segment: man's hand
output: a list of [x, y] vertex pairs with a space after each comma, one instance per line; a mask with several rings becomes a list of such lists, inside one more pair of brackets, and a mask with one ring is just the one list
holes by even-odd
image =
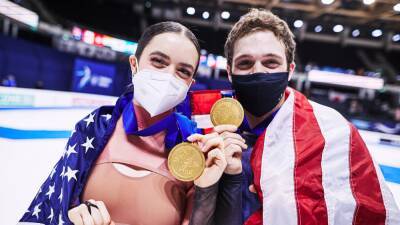
[[245, 144], [245, 141], [239, 134], [235, 133], [237, 131], [237, 127], [233, 125], [220, 125], [215, 127], [214, 128], [214, 132], [218, 133], [220, 137], [222, 137], [225, 146], [224, 151], [225, 157], [227, 161], [227, 166], [224, 172], [231, 175], [236, 174], [240, 174], [242, 171], [242, 163], [241, 161], [242, 151], [249, 147]]

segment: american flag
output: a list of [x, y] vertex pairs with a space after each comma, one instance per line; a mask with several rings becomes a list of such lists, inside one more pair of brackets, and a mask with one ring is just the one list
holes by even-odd
[[393, 196], [384, 180], [380, 168], [373, 160], [357, 129], [334, 110], [311, 101], [306, 98], [300, 93], [292, 89], [288, 89], [289, 96], [263, 135], [258, 139], [253, 151], [251, 161], [251, 166], [254, 173], [254, 183], [257, 190], [259, 199], [262, 203], [262, 208], [252, 215], [246, 224], [299, 224], [344, 225], [369, 225], [400, 224], [400, 213]]
[[[356, 128], [338, 113], [332, 109], [308, 100], [305, 96], [289, 87], [286, 91], [287, 99], [266, 129], [263, 134], [259, 136], [254, 146], [243, 153], [242, 162], [246, 178], [243, 184], [243, 219], [245, 225], [293, 225], [302, 224], [335, 225], [400, 225], [400, 213], [393, 196], [384, 180], [380, 167], [371, 157], [369, 151]], [[192, 117], [205, 132], [213, 128], [209, 116], [210, 108], [215, 101], [221, 98], [222, 94], [215, 91], [205, 91], [192, 94], [193, 108]], [[254, 184], [257, 191], [258, 203], [248, 189], [248, 184]]]
[[[104, 106], [97, 109], [76, 124], [75, 128], [72, 132], [67, 144], [65, 151], [61, 158], [55, 165], [50, 174], [41, 187], [28, 209], [23, 216], [20, 222], [30, 222], [55, 225], [65, 225], [72, 224], [68, 217], [68, 210], [80, 204], [80, 196], [85, 185], [91, 167], [102, 151], [107, 143], [113, 132], [117, 121], [120, 117], [124, 109], [133, 98], [133, 93], [129, 92], [120, 97], [115, 106]], [[182, 137], [186, 137], [187, 135], [196, 131], [192, 121], [184, 117], [177, 114], [177, 127], [174, 133], [179, 130], [181, 135], [176, 136], [176, 143], [181, 142]]]
[[[400, 212], [384, 180], [378, 165], [373, 161], [357, 130], [334, 110], [308, 100], [300, 93], [288, 87], [286, 92], [287, 99], [265, 131], [258, 139], [256, 145], [243, 153], [251, 155], [251, 160], [243, 159], [243, 167], [248, 169], [243, 186], [244, 212], [244, 224], [249, 225], [268, 225], [283, 224], [287, 225], [304, 224], [318, 224], [341, 225], [366, 224], [376, 225], [381, 224], [400, 224]], [[49, 224], [71, 224], [67, 216], [68, 209], [81, 203], [79, 197], [88, 175], [89, 168], [100, 153], [108, 139], [122, 111], [117, 105], [125, 105], [129, 98], [121, 98], [115, 107], [100, 107], [77, 124], [68, 142], [65, 153], [56, 165], [43, 185], [21, 221]], [[209, 114], [212, 104], [221, 97], [232, 94], [224, 91], [204, 91], [192, 93], [187, 99], [185, 103], [179, 106], [178, 110], [198, 123], [198, 127], [207, 132], [212, 130]], [[249, 183], [254, 183], [258, 194], [253, 196], [247, 189]]]
[[90, 167], [101, 151], [104, 146], [103, 136], [109, 134], [109, 129], [114, 122], [111, 118], [113, 107], [105, 106], [94, 111], [82, 120], [77, 123], [69, 139], [64, 153], [59, 161], [55, 165], [50, 174], [41, 187], [28, 209], [23, 216], [20, 222], [33, 222], [45, 224], [57, 224], [61, 225], [72, 224], [68, 218], [68, 210], [69, 208], [80, 204], [79, 196], [84, 185]]

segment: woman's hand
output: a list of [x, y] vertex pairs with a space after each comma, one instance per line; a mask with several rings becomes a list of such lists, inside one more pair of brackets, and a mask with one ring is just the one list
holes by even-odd
[[220, 137], [222, 137], [224, 141], [224, 152], [227, 163], [227, 166], [224, 172], [231, 175], [238, 174], [242, 173], [242, 161], [241, 163], [242, 150], [245, 150], [249, 147], [245, 143], [245, 141], [240, 135], [236, 133], [237, 127], [233, 125], [220, 125], [215, 127], [214, 128], [214, 132], [218, 133]]
[[113, 221], [111, 221], [110, 215], [105, 205], [102, 201], [89, 200], [88, 202], [89, 202], [95, 205], [96, 206], [91, 206], [91, 213], [89, 213], [88, 205], [84, 204], [80, 204], [79, 206], [73, 208], [68, 211], [68, 216], [72, 223], [76, 225], [115, 225]]
[[199, 134], [195, 134], [188, 137], [187, 140], [191, 142], [197, 142], [202, 151], [207, 154], [206, 161], [206, 167], [203, 172], [201, 176], [194, 181], [195, 185], [203, 188], [211, 186], [218, 182], [226, 168], [227, 164], [224, 153], [223, 154], [224, 147], [224, 143], [222, 138], [216, 133], [204, 135]]

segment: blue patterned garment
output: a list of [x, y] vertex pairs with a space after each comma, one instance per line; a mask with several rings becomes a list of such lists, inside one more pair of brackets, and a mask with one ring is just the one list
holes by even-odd
[[[132, 101], [133, 93], [131, 92], [125, 94], [119, 98], [115, 106], [104, 106], [95, 110], [86, 117], [77, 123], [68, 141], [65, 152], [61, 158], [54, 167], [49, 176], [45, 181], [26, 212], [19, 222], [33, 222], [47, 224], [57, 224], [61, 225], [66, 224], [72, 224], [68, 217], [68, 210], [71, 208], [81, 204], [80, 196], [85, 185], [92, 166], [106, 145], [114, 130], [117, 122], [123, 112], [124, 108]], [[186, 135], [196, 132], [196, 124], [182, 115], [175, 113], [176, 119], [176, 126], [168, 131], [175, 139], [175, 143], [180, 143]]]

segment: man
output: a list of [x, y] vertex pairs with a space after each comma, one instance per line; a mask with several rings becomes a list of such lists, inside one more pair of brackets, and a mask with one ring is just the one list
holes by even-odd
[[[334, 110], [311, 101], [300, 93], [287, 87], [295, 68], [294, 58], [295, 52], [295, 43], [293, 35], [285, 22], [268, 11], [253, 9], [239, 20], [230, 31], [225, 46], [228, 74], [237, 98], [244, 107], [246, 120], [239, 129], [249, 148], [243, 152], [242, 163], [246, 178], [243, 184], [243, 219], [245, 224], [291, 225], [300, 224], [332, 224], [336, 225], [357, 224], [400, 224], [400, 214], [392, 195], [385, 183], [379, 167], [374, 163], [367, 148], [355, 127]], [[232, 139], [232, 131], [217, 127], [216, 131]]]

